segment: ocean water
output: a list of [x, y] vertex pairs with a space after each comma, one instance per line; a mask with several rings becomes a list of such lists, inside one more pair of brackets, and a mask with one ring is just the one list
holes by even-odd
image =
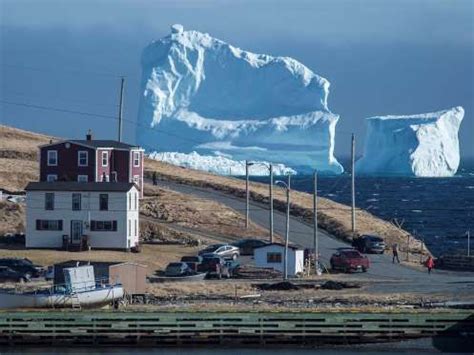
[[[379, 217], [388, 221], [398, 221], [404, 229], [424, 240], [430, 251], [436, 255], [454, 251], [463, 253], [467, 253], [467, 231], [471, 231], [471, 254], [474, 254], [474, 160], [463, 160], [456, 176], [449, 178], [382, 177], [356, 177], [356, 206], [362, 208]], [[329, 198], [335, 201], [350, 205], [351, 201], [351, 179], [349, 173], [339, 176], [319, 176], [318, 181], [318, 195]], [[313, 177], [308, 175], [297, 175], [292, 177], [292, 188], [302, 191], [313, 192]], [[268, 182], [268, 177], [251, 177], [254, 181]], [[347, 170], [347, 161], [343, 163]]]

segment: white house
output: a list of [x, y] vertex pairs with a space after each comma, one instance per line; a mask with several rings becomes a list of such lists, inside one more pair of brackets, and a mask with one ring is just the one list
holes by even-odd
[[27, 196], [27, 207], [26, 248], [63, 248], [65, 241], [69, 245], [80, 245], [86, 237], [92, 248], [115, 249], [129, 249], [138, 245], [139, 237], [139, 203], [140, 191], [134, 183], [122, 182], [30, 182], [26, 188]]
[[[278, 243], [274, 243], [266, 245], [254, 249], [254, 259], [257, 267], [268, 268], [272, 268], [283, 273], [284, 271], [284, 261], [285, 245]], [[287, 269], [288, 276], [294, 276], [304, 271], [304, 250], [290, 245], [288, 248], [288, 271]]]

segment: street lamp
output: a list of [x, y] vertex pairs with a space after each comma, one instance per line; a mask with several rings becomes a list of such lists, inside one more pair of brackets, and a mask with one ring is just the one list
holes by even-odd
[[286, 184], [284, 181], [278, 180], [274, 183], [283, 185], [286, 189], [287, 202], [286, 215], [286, 230], [285, 241], [284, 262], [284, 279], [287, 280], [288, 278], [288, 257], [289, 235], [289, 230], [290, 208], [290, 201], [291, 179], [291, 174], [288, 174], [288, 179]]

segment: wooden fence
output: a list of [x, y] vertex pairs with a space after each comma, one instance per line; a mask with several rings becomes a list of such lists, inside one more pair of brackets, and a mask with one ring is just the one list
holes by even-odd
[[474, 339], [474, 313], [470, 311], [357, 313], [345, 312], [249, 312], [148, 312], [68, 311], [22, 312], [0, 312], [0, 345], [125, 345], [162, 346], [212, 344], [264, 345], [291, 344], [313, 346], [323, 344], [340, 344], [363, 343], [392, 341], [425, 337], [441, 337]]

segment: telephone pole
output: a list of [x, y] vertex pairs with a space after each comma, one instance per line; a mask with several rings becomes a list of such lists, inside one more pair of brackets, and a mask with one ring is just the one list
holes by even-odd
[[273, 224], [274, 226], [273, 207], [273, 166], [270, 162], [269, 167], [270, 181], [269, 194], [270, 202], [269, 200], [270, 208], [270, 243], [273, 243], [274, 239]]
[[356, 135], [352, 134], [351, 155], [351, 189], [352, 201], [351, 205], [352, 209], [352, 237], [355, 238], [356, 223], [355, 208], [355, 136]]
[[314, 182], [313, 203], [313, 224], [314, 239], [313, 243], [315, 259], [314, 258], [315, 264], [315, 274], [317, 274], [319, 257], [319, 252], [318, 233], [318, 229], [317, 208], [317, 171], [315, 171], [314, 174]]
[[123, 97], [124, 91], [125, 79], [123, 76], [121, 79], [121, 83], [119, 100], [119, 104], [118, 121], [118, 141], [121, 142], [122, 140], [122, 124], [123, 104]]

